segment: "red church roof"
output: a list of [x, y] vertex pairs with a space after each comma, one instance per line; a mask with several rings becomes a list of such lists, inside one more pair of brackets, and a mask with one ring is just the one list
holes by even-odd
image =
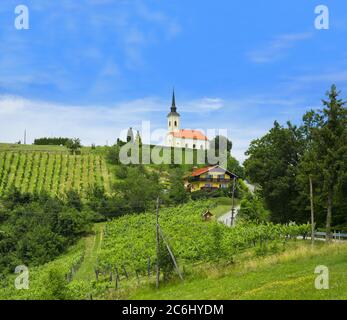
[[175, 137], [177, 138], [190, 139], [197, 140], [201, 140], [208, 141], [208, 139], [201, 131], [195, 130], [187, 130], [183, 129], [176, 132], [171, 132], [170, 134]]

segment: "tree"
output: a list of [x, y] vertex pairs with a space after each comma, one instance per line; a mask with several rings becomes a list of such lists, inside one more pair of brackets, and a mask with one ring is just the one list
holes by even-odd
[[70, 294], [69, 291], [65, 277], [61, 270], [57, 268], [52, 267], [52, 268], [48, 270], [45, 281], [46, 285], [45, 290], [46, 291], [44, 297], [49, 300], [65, 300], [69, 299]]
[[172, 170], [170, 176], [170, 185], [169, 189], [168, 196], [171, 202], [175, 204], [180, 204], [184, 203], [189, 199], [188, 194], [185, 188], [183, 180], [183, 174], [182, 170], [178, 168], [179, 169]]
[[115, 165], [119, 165], [120, 163], [120, 156], [119, 158], [120, 148], [121, 148], [118, 144], [113, 146], [108, 150], [106, 157], [109, 163]]
[[124, 210], [130, 212], [142, 212], [154, 207], [154, 203], [161, 191], [161, 187], [159, 181], [159, 175], [154, 172], [147, 172], [144, 166], [140, 165], [128, 168], [126, 178], [120, 181], [115, 184], [115, 192], [123, 198], [125, 207]]
[[278, 122], [275, 122], [273, 127], [266, 135], [259, 139], [252, 141], [250, 147], [246, 153], [249, 157], [244, 163], [247, 175], [251, 181], [258, 184], [262, 187], [261, 192], [267, 208], [271, 211], [271, 219], [276, 222], [286, 223], [290, 221], [303, 219], [301, 211], [297, 211], [296, 200], [299, 193], [299, 189], [296, 183], [296, 177], [299, 163], [305, 147], [302, 129], [295, 126], [288, 122], [286, 127], [281, 126]]
[[259, 194], [254, 194], [248, 193], [247, 196], [242, 199], [240, 205], [240, 209], [238, 215], [238, 217], [244, 220], [249, 221], [260, 223], [268, 221], [270, 213], [269, 211], [265, 209], [263, 200]]
[[240, 164], [239, 161], [230, 155], [229, 154], [227, 161], [227, 170], [235, 174], [240, 178], [243, 179], [245, 178], [245, 174], [244, 169]]
[[82, 147], [81, 144], [81, 142], [79, 138], [75, 138], [73, 139], [69, 139], [66, 143], [67, 148], [75, 155], [78, 150]]
[[345, 107], [346, 102], [339, 98], [340, 93], [334, 84], [331, 88], [327, 94], [328, 100], [322, 100], [324, 108], [318, 111], [317, 120], [318, 118], [318, 125], [312, 128], [311, 131], [313, 141], [311, 150], [313, 166], [320, 174], [322, 178], [322, 192], [326, 202], [326, 224], [327, 240], [331, 240], [331, 227], [333, 216], [333, 212], [334, 200], [339, 192], [339, 187], [344, 179], [346, 171], [347, 145], [347, 110]]

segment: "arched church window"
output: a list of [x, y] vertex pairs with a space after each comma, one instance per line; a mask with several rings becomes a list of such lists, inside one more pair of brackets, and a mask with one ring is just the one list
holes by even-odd
[[171, 126], [171, 121], [169, 121], [169, 126]]
[[177, 127], [177, 121], [174, 122], [175, 127]]
[[196, 149], [196, 145], [194, 143], [193, 145], [193, 149]]
[[200, 147], [201, 151], [203, 149], [203, 145], [201, 145]]

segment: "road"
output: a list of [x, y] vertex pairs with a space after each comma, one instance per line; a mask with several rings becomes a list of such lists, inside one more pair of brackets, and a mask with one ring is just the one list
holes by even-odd
[[[231, 211], [230, 211], [218, 218], [218, 222], [225, 224], [225, 225], [230, 227], [231, 225], [231, 215], [232, 215]], [[235, 209], [234, 222], [235, 223], [240, 207], [238, 204], [236, 207], [235, 205]]]

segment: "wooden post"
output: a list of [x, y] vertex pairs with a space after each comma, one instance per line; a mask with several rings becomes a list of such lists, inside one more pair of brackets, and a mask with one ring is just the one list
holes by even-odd
[[148, 269], [148, 278], [150, 278], [150, 265], [151, 261], [150, 260], [150, 255], [148, 258], [148, 267], [147, 265]]
[[311, 175], [309, 175], [310, 193], [310, 197], [311, 215], [311, 242], [312, 246], [314, 245], [315, 237], [315, 229], [314, 212], [314, 207], [313, 190], [313, 186], [312, 179]]
[[156, 288], [159, 288], [160, 267], [159, 260], [159, 197], [157, 198], [156, 215], [156, 254], [157, 258], [156, 275]]
[[115, 271], [117, 280], [120, 280], [118, 269], [117, 265], [115, 265]]
[[136, 275], [138, 284], [139, 286], [140, 282], [139, 274], [138, 270], [134, 271], [136, 272]]
[[234, 177], [233, 180], [232, 196], [232, 207], [231, 214], [232, 212], [231, 219], [231, 226], [235, 225], [234, 224], [234, 212], [235, 210], [234, 203], [236, 183], [236, 177]]
[[129, 277], [125, 267], [125, 265], [122, 265], [123, 270], [127, 280], [128, 280]]

